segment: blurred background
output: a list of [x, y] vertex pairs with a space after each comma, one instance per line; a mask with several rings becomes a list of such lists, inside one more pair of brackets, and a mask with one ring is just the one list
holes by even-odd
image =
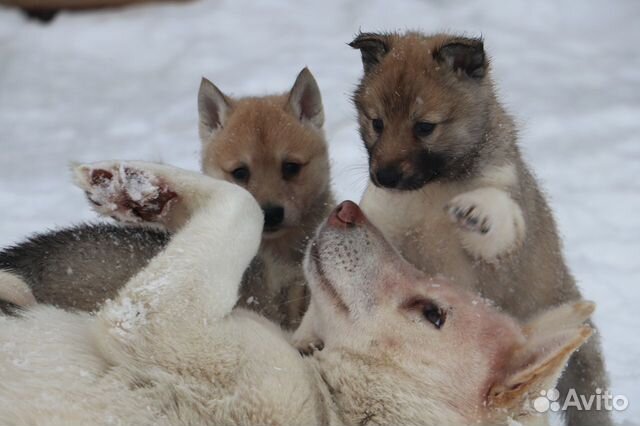
[[92, 8], [129, 0], [0, 0], [0, 247], [14, 243], [34, 232], [94, 219], [81, 192], [71, 185], [67, 168], [70, 161], [91, 161], [115, 158], [160, 161], [191, 169], [198, 169], [199, 143], [197, 135], [196, 95], [201, 76], [205, 76], [230, 95], [262, 94], [288, 90], [300, 69], [307, 65], [318, 80], [324, 99], [334, 187], [340, 199], [358, 199], [367, 181], [366, 158], [356, 129], [355, 112], [349, 98], [361, 74], [360, 54], [346, 45], [358, 31], [418, 29], [427, 32], [446, 30], [484, 37], [501, 98], [521, 127], [521, 143], [526, 157], [548, 194], [564, 238], [567, 258], [587, 298], [598, 301], [596, 321], [602, 332], [614, 393], [628, 396], [631, 407], [615, 416], [619, 424], [632, 425], [640, 415], [640, 327], [633, 311], [640, 302], [640, 65], [640, 1], [462, 0], [364, 1], [353, 0], [291, 1], [207, 0], [134, 4], [124, 7]]

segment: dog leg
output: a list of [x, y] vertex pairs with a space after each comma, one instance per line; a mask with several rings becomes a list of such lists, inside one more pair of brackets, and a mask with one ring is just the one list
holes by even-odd
[[98, 214], [116, 219], [120, 222], [137, 225], [158, 225], [166, 228], [173, 232], [180, 228], [188, 218], [196, 205], [205, 198], [201, 192], [189, 190], [203, 185], [200, 175], [183, 170], [177, 181], [172, 184], [188, 191], [189, 197], [176, 204], [178, 197], [174, 187], [169, 187], [167, 181], [160, 178], [169, 166], [151, 163], [129, 162], [101, 162], [83, 166], [78, 166], [73, 169], [75, 183], [85, 191], [88, 200]]
[[[113, 215], [130, 222], [169, 225], [178, 229], [168, 246], [125, 286], [116, 299], [105, 304], [98, 315], [103, 331], [124, 346], [130, 344], [130, 350], [144, 340], [157, 337], [159, 328], [166, 335], [178, 338], [179, 330], [191, 330], [191, 335], [210, 332], [209, 325], [230, 313], [236, 303], [242, 275], [257, 251], [260, 242], [263, 222], [261, 210], [251, 195], [239, 186], [169, 166], [136, 162], [103, 162], [75, 167], [76, 183], [84, 190], [102, 214]], [[172, 329], [178, 335], [171, 336]]]
[[484, 187], [455, 196], [447, 205], [446, 209], [452, 221], [458, 225], [460, 239], [463, 246], [473, 257], [491, 262], [496, 261], [498, 257], [507, 253], [519, 245], [524, 238], [526, 226], [521, 208], [505, 191], [491, 187]]

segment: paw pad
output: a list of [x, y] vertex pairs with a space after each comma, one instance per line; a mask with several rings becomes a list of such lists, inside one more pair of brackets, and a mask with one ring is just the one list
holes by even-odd
[[108, 215], [120, 220], [132, 222], [146, 221], [151, 222], [156, 221], [161, 217], [173, 200], [177, 198], [177, 193], [171, 190], [168, 186], [153, 175], [145, 171], [121, 164], [106, 168], [94, 168], [90, 166], [85, 166], [81, 168], [82, 175], [80, 184], [85, 190], [87, 197], [99, 213]]

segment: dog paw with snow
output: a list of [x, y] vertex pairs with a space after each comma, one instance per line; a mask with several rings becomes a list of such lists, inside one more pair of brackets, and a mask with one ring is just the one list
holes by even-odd
[[522, 211], [517, 203], [512, 199], [508, 193], [500, 189], [487, 187], [466, 192], [455, 197], [447, 204], [446, 209], [451, 220], [458, 225], [458, 232], [463, 246], [472, 256], [489, 261], [494, 261], [500, 256], [508, 253], [519, 245], [525, 237], [525, 223]]
[[169, 189], [162, 179], [146, 168], [137, 167], [132, 163], [111, 161], [87, 165], [80, 165], [75, 168], [75, 183], [84, 190], [95, 211], [102, 215], [113, 217], [121, 221], [134, 223], [145, 222], [159, 222], [170, 205], [176, 199], [177, 194]]

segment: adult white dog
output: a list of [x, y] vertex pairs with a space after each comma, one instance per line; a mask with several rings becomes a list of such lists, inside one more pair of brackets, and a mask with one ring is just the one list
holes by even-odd
[[85, 190], [99, 212], [129, 221], [153, 223], [179, 229], [167, 247], [95, 315], [71, 313], [47, 306], [29, 307], [20, 318], [4, 317], [0, 320], [0, 417], [3, 425], [119, 424], [124, 425], [346, 425], [383, 424], [459, 426], [468, 425], [545, 424], [545, 418], [534, 415], [526, 405], [529, 397], [553, 386], [570, 355], [592, 332], [584, 323], [594, 308], [586, 302], [558, 307], [522, 327], [483, 301], [436, 277], [427, 277], [404, 261], [368, 221], [356, 205], [346, 201], [333, 212], [310, 247], [305, 266], [312, 292], [313, 327], [326, 346], [311, 357], [302, 357], [279, 328], [258, 315], [242, 309], [235, 309], [241, 277], [261, 242], [262, 212], [249, 193], [235, 185], [171, 167], [144, 163], [103, 162], [75, 167], [76, 183]]

